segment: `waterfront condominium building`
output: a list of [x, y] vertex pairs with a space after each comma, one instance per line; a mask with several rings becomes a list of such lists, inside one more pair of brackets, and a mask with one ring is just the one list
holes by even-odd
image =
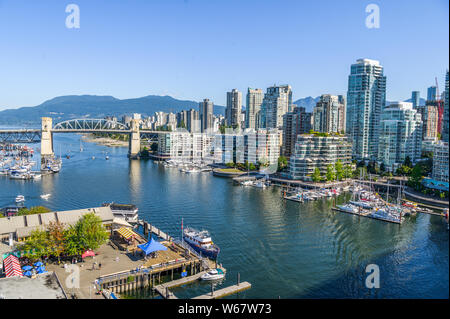
[[259, 127], [257, 125], [259, 113], [261, 109], [261, 105], [263, 100], [264, 94], [262, 89], [256, 89], [248, 88], [246, 99], [246, 107], [245, 128], [255, 129]]
[[327, 132], [329, 133], [336, 132], [340, 133], [345, 132], [345, 99], [342, 95], [334, 96], [336, 95], [323, 94], [320, 98], [313, 110], [313, 130], [319, 132]]
[[158, 157], [165, 159], [171, 159], [183, 161], [201, 161], [209, 156], [209, 153], [211, 149], [213, 140], [213, 135], [200, 133], [191, 133], [184, 131], [176, 131], [172, 132], [166, 132], [158, 134]]
[[449, 182], [449, 143], [441, 141], [434, 146], [433, 157], [432, 178], [437, 181], [444, 182]]
[[199, 103], [199, 114], [201, 122], [201, 132], [205, 132], [209, 131], [213, 129], [214, 122], [213, 115], [213, 106], [214, 108], [213, 102], [208, 99], [204, 99], [203, 101]]
[[450, 117], [449, 110], [449, 72], [447, 69], [445, 80], [444, 102], [443, 122], [442, 137], [443, 141], [448, 143], [449, 141], [449, 115]]
[[280, 154], [279, 152], [278, 131], [276, 130], [269, 130], [259, 129], [261, 130], [245, 129], [242, 133], [222, 134], [218, 134], [214, 135], [213, 150], [213, 162], [224, 164], [232, 162], [235, 163], [244, 163], [246, 162], [256, 164], [262, 163], [276, 165]]
[[355, 159], [376, 159], [378, 152], [378, 140], [379, 136], [378, 129], [380, 115], [385, 105], [386, 83], [386, 78], [383, 74], [383, 68], [378, 61], [367, 59], [358, 59], [356, 63], [351, 65], [351, 72], [349, 76], [347, 99], [346, 122], [346, 131], [352, 142], [352, 153]]
[[264, 96], [263, 101], [261, 106], [260, 123], [260, 127], [269, 129], [274, 128], [282, 128], [283, 122], [283, 115], [286, 113], [291, 111], [292, 103], [292, 91], [290, 85], [284, 85], [280, 86], [273, 86], [268, 88]]
[[437, 105], [431, 105], [429, 101], [426, 106], [420, 106], [415, 109], [421, 114], [422, 126], [422, 138], [425, 139], [425, 138], [432, 139], [438, 137], [438, 122], [439, 118], [438, 113], [438, 109]]
[[413, 108], [416, 108], [420, 106], [420, 92], [418, 91], [412, 91], [412, 94], [411, 101], [413, 105]]
[[234, 89], [230, 92], [227, 92], [226, 118], [226, 124], [227, 126], [231, 126], [234, 128], [241, 128], [241, 122], [242, 100], [242, 93], [236, 89]]
[[383, 110], [380, 123], [380, 130], [379, 145], [378, 160], [384, 163], [387, 169], [393, 171], [404, 162], [408, 156], [413, 163], [418, 161], [421, 157], [422, 127], [421, 115], [412, 107], [412, 103], [404, 102], [398, 102], [390, 105]]
[[436, 101], [438, 99], [437, 94], [437, 87], [435, 86], [430, 86], [427, 90], [427, 101]]
[[292, 155], [295, 145], [298, 134], [304, 134], [309, 133], [312, 129], [312, 113], [306, 111], [304, 107], [294, 107], [294, 111], [286, 113], [283, 117], [283, 132], [282, 155], [288, 158]]
[[352, 148], [346, 136], [342, 135], [337, 135], [324, 136], [317, 134], [305, 134], [297, 136], [294, 153], [290, 158], [289, 173], [289, 178], [296, 180], [310, 181], [315, 169], [318, 168], [323, 175], [326, 173], [328, 165], [332, 164], [333, 166], [339, 159], [343, 165], [351, 164], [351, 158]]

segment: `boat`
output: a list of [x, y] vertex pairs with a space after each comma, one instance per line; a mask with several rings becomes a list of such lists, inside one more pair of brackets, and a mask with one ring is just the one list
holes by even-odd
[[52, 194], [43, 194], [39, 196], [43, 199], [48, 199], [51, 195]]
[[135, 205], [131, 204], [118, 204], [113, 202], [111, 203], [103, 203], [102, 206], [105, 207], [110, 207], [114, 217], [120, 218], [130, 223], [137, 223], [138, 221], [138, 209]]
[[225, 276], [225, 274], [223, 270], [219, 268], [215, 268], [217, 269], [212, 269], [210, 270], [206, 273], [201, 276], [201, 280], [209, 281], [223, 279]]
[[220, 251], [220, 248], [212, 242], [209, 232], [205, 230], [199, 231], [190, 227], [186, 227], [183, 231], [183, 239], [196, 251], [204, 256], [210, 257], [216, 259]]
[[241, 184], [243, 186], [251, 186], [253, 183], [253, 181], [249, 180], [245, 181], [242, 181]]
[[361, 207], [365, 209], [372, 209], [373, 207], [365, 202], [363, 201], [349, 201], [350, 204]]
[[260, 181], [257, 181], [253, 183], [252, 186], [259, 188], [266, 188], [266, 184], [264, 182]]
[[26, 201], [25, 200], [25, 197], [22, 195], [18, 195], [15, 199], [16, 204], [17, 203]]
[[109, 156], [107, 154], [105, 158], [107, 160], [109, 160]]
[[337, 205], [337, 209], [338, 208], [343, 211], [351, 213], [358, 213], [358, 209], [354, 206], [350, 204], [346, 204], [342, 205]]

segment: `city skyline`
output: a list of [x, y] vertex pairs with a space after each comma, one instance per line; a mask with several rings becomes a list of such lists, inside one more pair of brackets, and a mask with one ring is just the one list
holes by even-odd
[[[413, 91], [420, 91], [425, 98], [427, 88], [434, 85], [434, 77], [438, 78], [440, 91], [443, 92], [445, 71], [448, 67], [448, 1], [380, 3], [381, 25], [379, 29], [370, 29], [365, 26], [366, 4], [338, 4], [326, 1], [315, 4], [285, 1], [280, 4], [263, 4], [255, 7], [253, 2], [207, 3], [203, 1], [177, 1], [170, 3], [145, 3], [135, 2], [133, 6], [102, 1], [76, 1], [80, 8], [80, 29], [67, 29], [64, 24], [67, 15], [64, 4], [53, 2], [23, 5], [19, 2], [2, 1], [0, 8], [0, 33], [5, 41], [1, 44], [4, 57], [0, 63], [3, 71], [0, 77], [0, 110], [37, 105], [56, 96], [67, 95], [111, 95], [121, 99], [150, 95], [169, 95], [178, 99], [201, 101], [206, 97], [218, 105], [226, 105], [226, 92], [234, 88], [245, 93], [248, 87], [264, 89], [273, 85], [290, 84], [293, 90], [293, 100], [309, 96], [315, 97], [325, 93], [334, 95], [345, 94], [350, 65], [360, 58], [376, 59], [384, 66], [387, 79], [387, 101], [407, 100]], [[435, 50], [429, 50], [428, 46], [420, 45], [406, 54], [404, 50], [424, 37], [434, 44]], [[275, 28], [263, 21], [282, 12], [286, 15]], [[196, 17], [213, 11], [216, 19], [205, 28], [205, 24]], [[225, 18], [231, 7], [237, 8], [235, 25], [226, 23]], [[324, 36], [334, 51], [321, 50]], [[248, 18], [249, 10], [255, 10], [255, 17]], [[197, 50], [201, 41], [205, 46], [205, 50]], [[179, 28], [189, 22], [189, 28]], [[23, 21], [35, 28], [25, 27]], [[325, 18], [329, 23], [319, 24]], [[286, 50], [279, 50], [282, 43]]]

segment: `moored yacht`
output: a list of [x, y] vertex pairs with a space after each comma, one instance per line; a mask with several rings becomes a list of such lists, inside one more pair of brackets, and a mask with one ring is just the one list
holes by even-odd
[[138, 209], [135, 205], [131, 204], [125, 204], [109, 203], [105, 203], [101, 206], [108, 207], [110, 207], [114, 217], [120, 218], [130, 223], [137, 223], [138, 221]]
[[201, 276], [201, 280], [203, 280], [207, 281], [223, 279], [225, 276], [225, 274], [223, 270], [219, 268], [215, 268], [217, 269], [212, 269], [210, 270], [206, 273]]
[[186, 227], [183, 231], [183, 239], [196, 251], [202, 254], [202, 255], [216, 259], [220, 251], [220, 248], [212, 242], [209, 232], [205, 230], [199, 231], [189, 227]]
[[24, 202], [25, 201], [25, 197], [22, 195], [18, 195], [15, 200], [16, 203]]

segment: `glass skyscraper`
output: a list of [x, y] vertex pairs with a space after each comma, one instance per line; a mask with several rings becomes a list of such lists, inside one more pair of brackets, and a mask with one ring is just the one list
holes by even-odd
[[412, 102], [413, 108], [417, 108], [420, 104], [420, 92], [418, 91], [412, 91], [412, 95], [411, 102]]
[[352, 142], [352, 154], [354, 158], [358, 160], [367, 159], [375, 160], [378, 155], [378, 148], [379, 130], [380, 114], [385, 106], [386, 84], [386, 78], [383, 74], [383, 68], [378, 61], [367, 59], [358, 59], [356, 63], [351, 65], [351, 72], [349, 76], [347, 98], [346, 125], [346, 132], [349, 136]]
[[427, 89], [427, 101], [436, 101], [437, 99], [437, 90], [436, 86], [432, 86]]

